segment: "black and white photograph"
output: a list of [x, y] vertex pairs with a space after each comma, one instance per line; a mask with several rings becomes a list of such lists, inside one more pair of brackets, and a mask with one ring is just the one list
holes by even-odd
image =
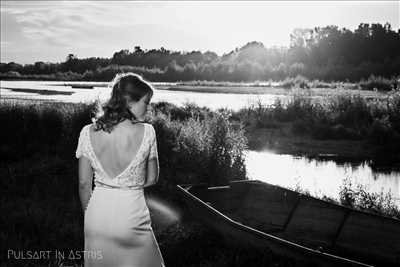
[[1, 29], [0, 52], [0, 242], [1, 246], [0, 267], [332, 267], [400, 267], [400, 1], [294, 1], [158, 1], [0, 0]]

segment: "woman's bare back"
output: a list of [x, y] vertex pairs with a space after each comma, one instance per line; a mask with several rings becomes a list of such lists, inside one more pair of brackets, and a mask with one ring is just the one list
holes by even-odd
[[110, 178], [115, 178], [125, 170], [135, 158], [143, 141], [145, 132], [145, 125], [141, 123], [132, 124], [130, 121], [124, 121], [115, 126], [115, 128], [109, 133], [101, 130], [99, 131], [94, 131], [93, 124], [89, 129], [90, 140], [95, 154], [104, 171], [107, 173]]

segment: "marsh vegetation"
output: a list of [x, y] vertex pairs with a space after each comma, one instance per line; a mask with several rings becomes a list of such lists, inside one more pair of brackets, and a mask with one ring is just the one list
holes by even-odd
[[[224, 109], [215, 111], [189, 103], [182, 108], [166, 102], [155, 103], [148, 119], [156, 128], [161, 170], [159, 183], [145, 192], [150, 196], [157, 196], [163, 199], [163, 205], [177, 211], [181, 210], [182, 205], [174, 190], [175, 184], [204, 182], [214, 185], [223, 184], [230, 180], [247, 179], [243, 153], [247, 146], [256, 144], [254, 135], [247, 133], [252, 129], [287, 129], [291, 136], [306, 135], [314, 140], [329, 139], [345, 141], [357, 140], [376, 149], [377, 156], [383, 148], [387, 158], [398, 160], [396, 152], [399, 145], [400, 100], [398, 95], [390, 95], [382, 102], [370, 101], [357, 97], [338, 97], [330, 99], [323, 105], [311, 103], [307, 98], [296, 97], [287, 105], [281, 105], [278, 101], [274, 106], [266, 107], [261, 105], [247, 108], [236, 112]], [[0, 106], [0, 119], [3, 129], [0, 134], [2, 140], [0, 173], [1, 177], [3, 212], [8, 215], [1, 218], [3, 247], [42, 249], [55, 248], [60, 250], [83, 249], [83, 222], [77, 190], [77, 166], [74, 154], [80, 129], [86, 124], [91, 122], [91, 116], [96, 108], [95, 104], [80, 104], [49, 102], [21, 101], [16, 102], [3, 100]], [[168, 265], [175, 266], [240, 266], [255, 259], [265, 266], [296, 266], [290, 260], [244, 248], [233, 248], [222, 242], [218, 234], [193, 221], [184, 211], [180, 220], [161, 228], [155, 220], [155, 232]], [[392, 204], [390, 197], [380, 197], [346, 187], [341, 198], [343, 204], [395, 216], [399, 213]], [[75, 264], [80, 265], [80, 261], [76, 259]]]

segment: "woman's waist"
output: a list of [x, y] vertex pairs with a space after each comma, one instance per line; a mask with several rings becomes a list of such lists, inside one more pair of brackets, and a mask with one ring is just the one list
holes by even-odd
[[135, 184], [131, 185], [122, 185], [107, 183], [96, 180], [94, 181], [95, 187], [95, 188], [104, 189], [115, 189], [127, 191], [126, 190], [132, 191], [131, 190], [139, 191], [143, 191], [143, 187], [144, 186]]
[[147, 206], [145, 198], [145, 194], [143, 188], [128, 189], [124, 188], [112, 187], [107, 187], [103, 185], [97, 185], [94, 189], [90, 198], [89, 203], [94, 206], [107, 210], [112, 210], [116, 208], [124, 211], [135, 212], [144, 212], [141, 210], [146, 210]]

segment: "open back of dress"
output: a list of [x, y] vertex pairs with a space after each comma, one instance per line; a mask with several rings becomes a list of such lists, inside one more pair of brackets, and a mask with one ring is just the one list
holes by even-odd
[[[145, 123], [140, 123], [144, 126], [143, 131], [143, 136], [141, 144], [130, 162], [118, 175], [112, 176], [105, 169], [100, 158], [98, 158], [94, 150], [94, 145], [91, 141], [91, 130], [90, 128], [92, 124], [85, 125], [81, 130], [76, 153], [77, 158], [83, 156], [87, 157], [90, 161], [94, 171], [94, 181], [96, 185], [100, 184], [112, 187], [128, 188], [141, 187], [144, 185], [146, 177], [146, 162], [151, 159], [158, 159], [157, 142], [154, 128], [151, 124]], [[119, 164], [122, 165], [127, 162], [123, 162]]]

